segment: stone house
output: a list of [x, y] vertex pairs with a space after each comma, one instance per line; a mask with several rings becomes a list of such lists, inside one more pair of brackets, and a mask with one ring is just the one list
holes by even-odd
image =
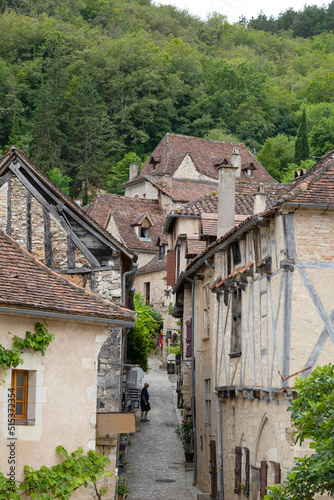
[[193, 360], [192, 397], [192, 413], [195, 424], [195, 443], [196, 447], [195, 478], [200, 486], [215, 498], [237, 499], [242, 495], [254, 500], [264, 497], [268, 485], [281, 481], [293, 465], [293, 458], [303, 456], [309, 451], [306, 443], [301, 447], [294, 445], [288, 405], [295, 396], [294, 381], [296, 376], [306, 376], [314, 367], [332, 362], [334, 353], [333, 340], [334, 249], [332, 236], [334, 197], [333, 177], [334, 163], [334, 151], [319, 161], [310, 171], [280, 192], [274, 203], [266, 204], [265, 195], [260, 189], [255, 204], [256, 212], [235, 227], [235, 169], [227, 165], [220, 168], [220, 184], [218, 198], [218, 239], [190, 261], [174, 286], [177, 308], [182, 318], [183, 328], [188, 335], [185, 340]]
[[[131, 251], [109, 233], [102, 228], [92, 219], [72, 200], [59, 189], [14, 146], [0, 159], [0, 227], [39, 260], [58, 273], [63, 275], [73, 282], [110, 300], [118, 302], [122, 301], [132, 306], [131, 292], [134, 276], [133, 264], [137, 258]], [[112, 327], [112, 334], [107, 339], [100, 356], [99, 365], [99, 407], [109, 411], [116, 411], [120, 409], [121, 383], [122, 344], [126, 329]], [[122, 288], [124, 295], [122, 299]]]
[[[166, 277], [167, 261], [166, 257], [167, 247], [167, 237], [161, 233], [165, 222], [165, 217], [162, 207], [157, 200], [140, 199], [112, 194], [104, 194], [99, 196], [84, 209], [86, 213], [107, 231], [113, 235], [125, 246], [138, 257], [137, 263], [138, 267], [133, 285], [135, 290], [143, 295], [145, 302], [151, 305], [164, 319], [163, 329], [166, 333], [169, 329], [176, 330], [175, 321], [168, 313], [168, 307], [172, 300], [171, 287], [167, 288]], [[167, 345], [166, 336], [162, 344]]]
[[[135, 315], [133, 311], [82, 288], [51, 270], [44, 264], [38, 261], [12, 238], [0, 229], [0, 344], [8, 349], [12, 348], [14, 335], [25, 338], [25, 331], [34, 332], [36, 323], [47, 322], [49, 332], [53, 333], [55, 338], [47, 348], [44, 357], [40, 352], [27, 349], [22, 353], [23, 363], [14, 369], [6, 369], [3, 383], [0, 387], [0, 416], [1, 424], [0, 447], [0, 468], [5, 477], [10, 473], [18, 482], [24, 477], [23, 468], [26, 464], [38, 470], [42, 465], [50, 467], [59, 463], [60, 458], [56, 451], [57, 445], [62, 445], [70, 453], [82, 446], [84, 453], [96, 447], [97, 410], [96, 406], [98, 365], [100, 350], [110, 335], [110, 327], [131, 327]], [[10, 415], [15, 422], [15, 429], [7, 423], [10, 411], [9, 401], [12, 387], [15, 395], [15, 415]], [[93, 498], [93, 493], [82, 487], [72, 497], [78, 499]], [[103, 451], [112, 460], [111, 470], [115, 470], [116, 455], [112, 449], [106, 446]], [[107, 498], [114, 498], [114, 477], [106, 483], [108, 490]], [[9, 450], [14, 461], [9, 462]]]
[[237, 176], [241, 183], [276, 183], [244, 145], [225, 142], [208, 140], [200, 138], [167, 133], [154, 150], [139, 172], [137, 164], [131, 164], [130, 169], [130, 179], [123, 185], [126, 197], [158, 200], [166, 214], [184, 204], [199, 198], [199, 194], [204, 195], [209, 194], [217, 189], [218, 179], [217, 164], [234, 161], [233, 152], [235, 148], [239, 149], [240, 154], [235, 158], [238, 162], [239, 171]]

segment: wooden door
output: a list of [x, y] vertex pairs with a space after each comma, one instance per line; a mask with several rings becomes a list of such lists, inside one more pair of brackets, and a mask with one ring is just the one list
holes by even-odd
[[210, 498], [213, 500], [217, 500], [218, 496], [217, 475], [218, 475], [217, 470], [216, 448], [216, 444], [214, 440], [211, 440], [210, 443], [210, 471], [209, 471], [211, 475], [211, 493]]

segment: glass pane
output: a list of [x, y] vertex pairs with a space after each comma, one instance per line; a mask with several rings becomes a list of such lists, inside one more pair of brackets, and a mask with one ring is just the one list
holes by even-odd
[[17, 386], [23, 386], [24, 384], [24, 374], [22, 373], [17, 373]]
[[23, 403], [17, 403], [16, 406], [16, 415], [18, 416], [22, 416], [23, 414]]
[[17, 388], [16, 393], [16, 400], [19, 401], [23, 401], [23, 388]]

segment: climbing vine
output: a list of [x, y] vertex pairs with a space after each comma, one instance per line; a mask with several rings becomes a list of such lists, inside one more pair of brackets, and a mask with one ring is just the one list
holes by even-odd
[[55, 450], [66, 458], [62, 463], [51, 467], [42, 466], [39, 470], [35, 470], [31, 467], [25, 465], [24, 470], [25, 478], [19, 485], [15, 482], [6, 478], [0, 471], [0, 498], [5, 498], [8, 500], [21, 500], [21, 495], [26, 495], [33, 499], [37, 498], [41, 500], [69, 500], [73, 492], [82, 486], [87, 488], [89, 483], [93, 483], [95, 490], [95, 496], [100, 500], [105, 493], [107, 489], [98, 489], [96, 483], [102, 476], [109, 477], [113, 474], [103, 469], [110, 464], [109, 458], [98, 455], [95, 451], [90, 450], [87, 455], [83, 455], [83, 449], [79, 447], [76, 451], [69, 454], [63, 446], [58, 446]]
[[[12, 368], [10, 367], [16, 368], [19, 364], [23, 364], [23, 359], [19, 356], [27, 349], [32, 349], [41, 353], [42, 357], [45, 355], [46, 349], [54, 338], [54, 335], [48, 331], [48, 327], [46, 322], [43, 324], [37, 322], [34, 327], [35, 329], [34, 333], [26, 331], [24, 339], [15, 335], [13, 338], [13, 349], [7, 349], [0, 344], [0, 367], [2, 367], [2, 372], [6, 375], [5, 369]], [[4, 379], [0, 382], [4, 383]]]

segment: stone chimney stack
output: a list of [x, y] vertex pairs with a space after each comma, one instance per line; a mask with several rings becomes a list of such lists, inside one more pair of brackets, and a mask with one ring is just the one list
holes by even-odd
[[138, 163], [132, 162], [134, 163], [130, 163], [129, 168], [129, 181], [133, 180], [138, 174]]
[[266, 208], [266, 199], [267, 195], [264, 191], [264, 184], [260, 183], [258, 187], [258, 190], [254, 197], [254, 214], [263, 212]]
[[219, 170], [218, 203], [218, 219], [217, 238], [219, 238], [229, 231], [234, 227], [235, 209], [235, 190], [236, 174], [238, 167], [227, 163], [221, 163], [218, 168]]
[[231, 159], [232, 166], [236, 168], [236, 177], [240, 177], [241, 175], [241, 154], [239, 150], [240, 149], [234, 148]]

